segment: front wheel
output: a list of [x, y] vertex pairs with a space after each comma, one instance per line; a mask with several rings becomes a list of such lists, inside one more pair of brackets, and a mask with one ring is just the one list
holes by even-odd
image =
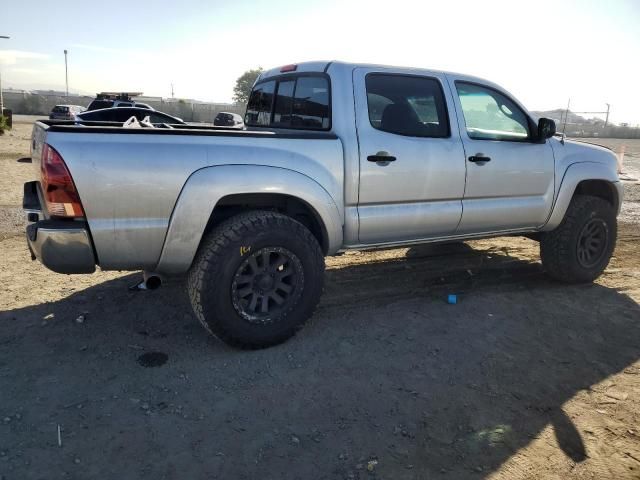
[[288, 216], [268, 211], [253, 211], [238, 215], [224, 222], [204, 239], [188, 276], [188, 293], [196, 316], [208, 331], [230, 345], [241, 348], [264, 348], [284, 341], [293, 335], [312, 314], [319, 301], [323, 286], [324, 272], [324, 258], [318, 241], [305, 226]]
[[554, 231], [542, 233], [540, 244], [542, 264], [549, 275], [556, 279], [570, 283], [580, 283], [593, 281], [602, 273], [607, 266], [614, 251], [617, 234], [616, 212], [613, 206], [602, 198], [586, 195], [575, 195], [572, 200], [561, 224]]

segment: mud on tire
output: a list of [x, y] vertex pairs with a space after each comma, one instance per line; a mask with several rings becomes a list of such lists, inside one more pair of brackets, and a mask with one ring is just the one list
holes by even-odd
[[617, 234], [616, 212], [614, 207], [602, 198], [586, 195], [575, 195], [571, 201], [562, 223], [553, 231], [542, 234], [540, 244], [541, 257], [543, 266], [548, 274], [555, 279], [570, 283], [580, 283], [593, 281], [604, 271], [614, 251]]
[[324, 282], [324, 257], [318, 241], [305, 226], [288, 216], [269, 211], [253, 211], [240, 214], [225, 221], [204, 238], [188, 275], [187, 289], [195, 315], [210, 333], [232, 346], [247, 349], [263, 348], [283, 342], [295, 334], [312, 314], [319, 301]]

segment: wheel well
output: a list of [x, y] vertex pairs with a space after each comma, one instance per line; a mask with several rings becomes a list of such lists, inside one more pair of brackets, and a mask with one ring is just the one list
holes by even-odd
[[266, 210], [278, 212], [292, 217], [307, 227], [317, 240], [326, 255], [329, 243], [327, 231], [319, 215], [310, 205], [299, 198], [284, 194], [252, 193], [250, 194], [237, 194], [225, 196], [218, 201], [210, 217], [205, 230], [205, 235], [223, 221], [245, 211], [252, 210]]
[[610, 182], [603, 180], [584, 180], [578, 184], [574, 193], [574, 194], [589, 195], [599, 197], [610, 203], [614, 208], [618, 208], [618, 203], [617, 192]]

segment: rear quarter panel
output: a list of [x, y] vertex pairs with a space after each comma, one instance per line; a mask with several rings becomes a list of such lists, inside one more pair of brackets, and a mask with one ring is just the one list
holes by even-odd
[[[222, 165], [266, 165], [296, 171], [314, 179], [330, 194], [339, 209], [343, 204], [343, 163], [341, 142], [336, 139], [303, 139], [230, 136], [81, 133], [51, 132], [46, 139], [62, 156], [70, 170], [83, 204], [101, 268], [109, 270], [153, 269], [158, 262], [173, 209], [184, 185], [193, 173], [206, 167]], [[202, 208], [211, 210], [214, 206], [203, 204]]]

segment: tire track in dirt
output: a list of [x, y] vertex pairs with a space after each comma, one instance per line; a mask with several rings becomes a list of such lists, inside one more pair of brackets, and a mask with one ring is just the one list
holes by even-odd
[[[556, 288], [561, 284], [547, 277], [540, 262], [538, 242], [521, 237], [506, 237], [465, 243], [421, 246], [408, 249], [396, 249], [383, 252], [362, 252], [327, 259], [327, 274], [325, 292], [319, 308], [328, 310], [348, 308], [353, 309], [365, 305], [382, 305], [417, 296], [444, 300], [447, 294], [462, 294], [499, 288], [503, 292], [535, 288]], [[635, 245], [640, 236], [627, 233], [627, 228], [623, 223], [615, 252], [627, 260], [636, 256]]]

